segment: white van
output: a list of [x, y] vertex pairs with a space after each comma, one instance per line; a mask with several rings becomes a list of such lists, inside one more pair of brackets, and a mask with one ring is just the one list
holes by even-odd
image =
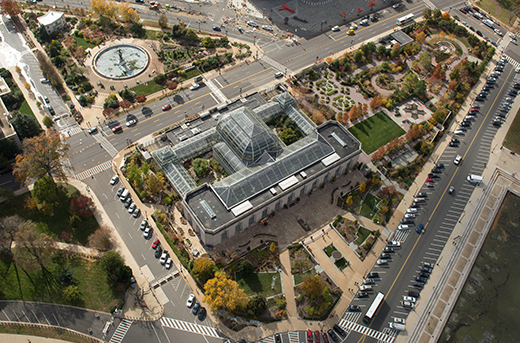
[[399, 331], [404, 331], [405, 329], [405, 325], [398, 323], [389, 323], [389, 327], [392, 329]]
[[482, 176], [476, 175], [468, 175], [467, 179], [470, 183], [478, 185], [478, 184], [482, 183], [483, 179]]
[[372, 288], [372, 286], [368, 285], [361, 285], [359, 288], [360, 291], [370, 291], [374, 290]]
[[127, 189], [126, 188], [122, 194], [121, 193], [120, 199], [121, 201], [125, 201], [127, 198], [129, 194], [129, 190]]
[[416, 213], [418, 212], [417, 208], [410, 208], [405, 211], [408, 213]]
[[368, 23], [370, 22], [366, 19], [363, 19], [359, 24], [363, 26], [370, 24]]
[[398, 225], [397, 229], [400, 230], [408, 230], [409, 228], [409, 226], [404, 224], [399, 224], [401, 225]]

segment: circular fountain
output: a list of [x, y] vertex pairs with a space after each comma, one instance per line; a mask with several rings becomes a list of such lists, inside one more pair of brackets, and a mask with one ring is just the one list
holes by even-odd
[[122, 80], [134, 77], [142, 73], [147, 68], [150, 59], [146, 50], [138, 46], [126, 44], [121, 44], [109, 47], [102, 50], [97, 53], [93, 60], [93, 69], [102, 76], [112, 79]]

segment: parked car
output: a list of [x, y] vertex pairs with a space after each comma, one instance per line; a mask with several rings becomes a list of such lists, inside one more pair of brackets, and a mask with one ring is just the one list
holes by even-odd
[[[325, 343], [329, 343], [329, 340], [326, 332], [323, 332], [322, 334], [323, 342]], [[275, 343], [281, 343], [281, 341], [277, 342]]]
[[116, 194], [118, 198], [119, 197], [120, 197], [124, 191], [125, 189], [124, 187], [120, 187], [117, 192]]
[[162, 254], [160, 258], [160, 262], [163, 266], [165, 264], [167, 259], [168, 259], [169, 256], [167, 251], [165, 249]]
[[307, 331], [307, 339], [309, 343], [312, 343], [313, 341], [313, 335], [311, 330], [309, 328]]
[[417, 299], [413, 297], [409, 296], [403, 296], [403, 300], [406, 301], [408, 301], [412, 303], [415, 303]]
[[[368, 278], [379, 278], [379, 274], [376, 272], [370, 272], [365, 276]], [[385, 249], [387, 248], [386, 246]], [[392, 250], [393, 252], [393, 249]]]
[[401, 245], [399, 241], [388, 241], [387, 244], [387, 246], [392, 247], [400, 247]]
[[139, 217], [141, 213], [139, 208], [135, 208], [137, 209], [133, 212], [132, 216], [135, 218], [138, 218]]
[[162, 253], [162, 248], [159, 246], [158, 246], [155, 251], [154, 255], [156, 259], [159, 259]]
[[383, 259], [378, 259], [376, 262], [377, 265], [387, 265], [388, 263], [388, 261]]
[[155, 249], [159, 247], [160, 245], [160, 241], [157, 237], [157, 240], [156, 238], [152, 244], [152, 249]]
[[152, 228], [148, 227], [144, 230], [144, 233], [143, 234], [145, 239], [148, 239], [151, 235], [151, 229]]
[[124, 206], [127, 210], [131, 205], [133, 203], [131, 198], [130, 197], [125, 201]]
[[383, 260], [391, 259], [391, 255], [387, 253], [381, 253], [380, 255], [380, 259], [385, 259]]
[[110, 182], [111, 185], [115, 185], [118, 182], [119, 178], [117, 174], [113, 176]]
[[424, 288], [424, 284], [420, 282], [415, 281], [413, 284], [413, 287], [420, 289], [423, 289]]
[[415, 298], [419, 298], [419, 296], [420, 296], [418, 292], [412, 291], [408, 291], [408, 295], [411, 296]]
[[147, 226], [148, 224], [147, 219], [143, 219], [143, 220], [140, 225], [140, 230], [144, 230]]
[[366, 285], [375, 284], [376, 280], [372, 278], [367, 278], [369, 277], [365, 278], [363, 281], [363, 284]]
[[415, 280], [419, 282], [425, 283], [429, 280], [425, 277], [421, 276], [417, 276], [416, 275]]
[[193, 306], [195, 298], [194, 294], [190, 294], [187, 300], [186, 305], [189, 309], [190, 308]]
[[353, 312], [360, 312], [361, 310], [361, 308], [359, 306], [355, 305], [349, 305], [348, 307], [348, 311]]
[[207, 313], [205, 308], [203, 307], [201, 307], [199, 311], [198, 316], [199, 321], [203, 321], [206, 317], [206, 313]]
[[343, 337], [347, 336], [346, 335], [345, 331], [338, 325], [336, 324], [334, 324], [333, 329], [336, 333], [339, 333], [337, 334]]
[[137, 207], [138, 206], [134, 203], [133, 203], [129, 206], [128, 211], [131, 215]]
[[339, 338], [335, 332], [333, 331], [335, 330], [329, 329], [327, 332], [328, 334], [334, 342], [339, 342]]
[[[396, 251], [391, 247], [386, 247], [382, 250], [386, 253], [393, 253]], [[375, 274], [378, 276], [369, 276], [372, 277], [379, 277], [378, 273], [368, 273], [371, 274]]]
[[200, 308], [200, 306], [199, 302], [195, 301], [195, 302], [192, 309], [192, 313], [193, 315], [197, 315]]
[[315, 329], [314, 335], [315, 343], [320, 343], [320, 331], [316, 330]]

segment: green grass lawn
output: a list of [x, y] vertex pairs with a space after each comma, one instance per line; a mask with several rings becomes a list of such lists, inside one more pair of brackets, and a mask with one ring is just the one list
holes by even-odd
[[[258, 293], [265, 297], [273, 296], [282, 292], [280, 276], [279, 273], [252, 273], [247, 276], [242, 276], [237, 272], [237, 283], [239, 284], [240, 288], [244, 289], [245, 293], [250, 296], [254, 295]], [[272, 280], [273, 275], [277, 277], [275, 282], [274, 289], [271, 288]]]
[[337, 250], [334, 246], [335, 245], [331, 244], [330, 245], [326, 247], [323, 249], [329, 258], [330, 257], [331, 257], [333, 252]]
[[371, 231], [363, 227], [359, 227], [358, 231], [357, 232], [357, 239], [355, 240], [355, 244], [359, 246], [360, 245], [364, 242], [369, 235], [370, 235]]
[[130, 89], [136, 93], [136, 95], [143, 95], [147, 96], [162, 90], [163, 89], [167, 88], [168, 84], [166, 83], [162, 85], [157, 83], [153, 81], [148, 81], [148, 84], [142, 84], [134, 87]]
[[182, 79], [187, 80], [195, 77], [201, 74], [201, 73], [197, 68], [193, 68], [187, 71], [182, 75]]
[[511, 9], [512, 8], [508, 9], [504, 8], [499, 2], [492, 0], [482, 0], [477, 2], [477, 6], [481, 7], [485, 12], [489, 13], [493, 16], [497, 18], [504, 23], [509, 25], [516, 20], [517, 16], [509, 14]]
[[316, 275], [316, 272], [313, 267], [312, 269], [309, 270], [305, 272], [299, 273], [294, 275], [294, 286], [296, 286], [302, 283], [308, 276], [312, 276]]
[[22, 113], [35, 117], [34, 113], [33, 112], [28, 104], [27, 100], [24, 100], [24, 101], [20, 107], [19, 110], [20, 113]]
[[380, 202], [379, 198], [369, 193], [366, 196], [360, 210], [360, 215], [361, 215], [367, 218], [371, 219], [376, 215], [378, 211], [375, 206]]
[[[0, 212], [1, 216], [7, 216], [17, 214], [24, 219], [33, 221], [37, 225], [37, 229], [55, 238], [56, 240], [61, 241], [63, 232], [69, 233], [71, 237], [70, 243], [75, 243], [83, 245], [87, 243], [88, 236], [94, 232], [99, 226], [96, 220], [93, 216], [91, 218], [78, 221], [71, 225], [70, 220], [69, 201], [56, 209], [53, 216], [47, 216], [35, 209], [28, 209], [24, 206], [26, 201], [31, 195], [29, 192], [22, 195], [14, 197], [12, 201], [0, 203]], [[77, 189], [71, 186], [66, 186], [69, 194]]]
[[375, 151], [380, 147], [386, 144], [392, 140], [405, 134], [405, 131], [383, 112], [378, 112], [378, 113], [348, 129], [362, 144], [363, 151], [367, 154], [370, 154]]
[[334, 263], [337, 267], [337, 268], [341, 270], [341, 271], [348, 267], [349, 265], [348, 261], [343, 257]]
[[96, 46], [96, 45], [93, 44], [86, 41], [84, 38], [75, 36], [76, 35], [72, 35], [72, 36], [76, 42], [77, 45], [85, 48], [85, 50], [89, 48], [92, 48]]
[[519, 110], [516, 115], [514, 120], [513, 121], [509, 130], [506, 135], [505, 140], [503, 145], [507, 148], [514, 152], [518, 154], [520, 154], [520, 135], [518, 134], [520, 131], [520, 115], [519, 117], [520, 110]]

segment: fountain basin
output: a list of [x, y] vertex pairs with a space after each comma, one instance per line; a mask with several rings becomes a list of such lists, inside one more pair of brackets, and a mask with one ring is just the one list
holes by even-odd
[[150, 59], [146, 50], [136, 45], [124, 44], [119, 44], [103, 49], [96, 54], [93, 60], [93, 69], [99, 74], [107, 78], [122, 80], [134, 77], [142, 73], [148, 66]]

